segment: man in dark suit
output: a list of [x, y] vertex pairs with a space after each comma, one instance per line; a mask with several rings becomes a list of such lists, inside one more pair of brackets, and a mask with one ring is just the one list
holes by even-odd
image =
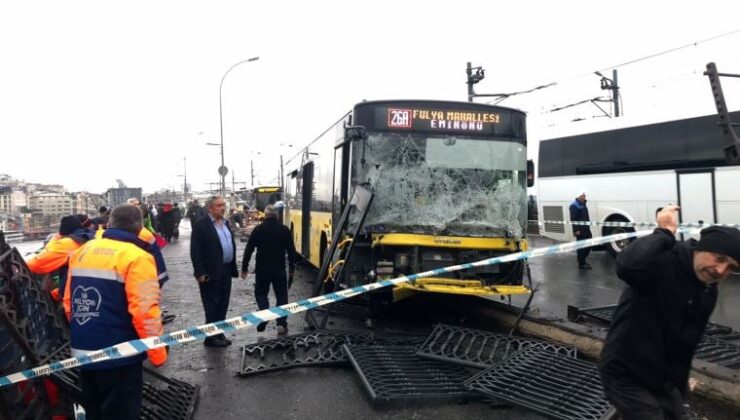
[[[225, 211], [225, 200], [219, 196], [213, 196], [206, 203], [208, 215], [195, 222], [190, 243], [191, 260], [194, 268], [194, 275], [198, 283], [207, 323], [211, 323], [225, 319], [228, 309], [230, 297], [232, 277], [238, 277], [235, 255], [236, 247], [228, 221], [224, 219]], [[206, 338], [204, 345], [212, 347], [226, 347], [232, 342], [222, 334]]]

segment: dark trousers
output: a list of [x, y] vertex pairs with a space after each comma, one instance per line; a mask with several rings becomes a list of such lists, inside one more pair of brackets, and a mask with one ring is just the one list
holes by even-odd
[[143, 391], [143, 375], [141, 362], [114, 368], [101, 370], [81, 370], [80, 374], [82, 393], [82, 404], [86, 412], [86, 419], [92, 420], [103, 419], [123, 420], [138, 419], [140, 415]]
[[210, 323], [223, 320], [225, 319], [229, 307], [232, 282], [231, 274], [231, 270], [228, 265], [224, 265], [221, 278], [210, 278], [206, 283], [198, 283], [201, 297], [205, 313], [206, 323]]
[[[272, 285], [276, 300], [276, 306], [284, 305], [288, 303], [288, 288], [286, 271], [285, 267], [262, 267], [255, 270], [255, 295], [259, 310], [270, 308], [268, 296], [270, 285]], [[283, 317], [276, 320], [276, 324], [287, 326], [287, 318]]]
[[[592, 248], [591, 247], [587, 248], [577, 249], [577, 256], [578, 264], [581, 265], [586, 263], [586, 258], [590, 253]], [[592, 234], [589, 232], [581, 230], [581, 235], [576, 236], [577, 240], [584, 240], [592, 238]]]
[[675, 388], [664, 394], [656, 394], [629, 378], [621, 376], [617, 377], [602, 373], [602, 384], [607, 398], [617, 410], [622, 420], [682, 420], [683, 400], [679, 391]]

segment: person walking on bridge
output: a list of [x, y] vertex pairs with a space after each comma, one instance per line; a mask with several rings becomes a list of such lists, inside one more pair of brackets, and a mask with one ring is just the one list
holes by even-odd
[[[277, 307], [288, 303], [288, 290], [292, 284], [295, 264], [299, 261], [290, 230], [278, 221], [278, 211], [274, 205], [270, 204], [265, 207], [265, 220], [253, 230], [249, 238], [242, 262], [241, 278], [246, 280], [250, 261], [253, 251], [257, 250], [255, 266], [255, 295], [259, 310], [270, 308], [268, 296], [271, 284], [275, 294]], [[282, 335], [287, 334], [287, 318], [283, 317], [276, 320], [278, 334]], [[261, 323], [256, 327], [259, 332], [265, 331], [266, 323]], [[289, 262], [289, 273], [287, 277], [285, 264], [286, 254]]]
[[715, 226], [702, 229], [699, 242], [693, 239], [677, 243], [675, 236], [678, 224], [677, 206], [668, 206], [657, 214], [658, 227], [651, 235], [636, 240], [625, 248], [617, 257], [617, 274], [628, 286], [622, 293], [601, 355], [600, 368], [605, 395], [613, 404], [623, 419], [682, 419], [683, 401], [687, 397], [689, 373], [693, 356], [717, 301], [718, 283], [740, 268], [740, 229]]
[[[224, 219], [225, 211], [225, 200], [220, 196], [213, 196], [205, 203], [209, 214], [194, 223], [190, 245], [191, 260], [194, 268], [194, 275], [198, 283], [201, 298], [205, 313], [206, 323], [211, 323], [225, 319], [229, 307], [232, 284], [232, 277], [238, 277], [235, 253], [236, 248], [229, 222]], [[204, 345], [211, 347], [225, 347], [231, 344], [231, 340], [227, 339], [224, 334], [220, 334], [206, 338]]]
[[[586, 205], [587, 200], [585, 191], [579, 190], [574, 201], [570, 205], [569, 209], [571, 222], [589, 222], [590, 220], [588, 209]], [[572, 227], [576, 239], [580, 241], [592, 238], [592, 233], [588, 224], [573, 224]], [[591, 251], [591, 247], [577, 250], [578, 269], [590, 269], [593, 267], [585, 261]]]

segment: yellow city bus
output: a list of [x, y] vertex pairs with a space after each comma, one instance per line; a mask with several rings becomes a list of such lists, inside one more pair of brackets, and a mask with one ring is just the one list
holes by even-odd
[[[352, 252], [344, 263], [341, 279], [334, 279], [339, 285], [350, 287], [371, 282], [379, 278], [409, 274], [493, 257], [527, 249], [526, 231], [527, 213], [526, 188], [532, 182], [531, 163], [527, 161], [525, 114], [515, 109], [474, 103], [411, 100], [361, 102], [285, 163], [285, 223], [291, 230], [298, 252], [314, 266], [320, 267], [333, 234], [333, 229], [356, 186], [360, 185], [375, 193], [359, 238], [353, 238]], [[418, 280], [415, 285], [402, 286], [393, 292], [398, 300], [416, 291], [481, 295], [527, 293], [528, 289], [522, 285], [525, 270], [522, 261], [466, 270], [444, 276]], [[361, 126], [362, 136], [353, 136]], [[354, 231], [348, 228], [342, 239]]]

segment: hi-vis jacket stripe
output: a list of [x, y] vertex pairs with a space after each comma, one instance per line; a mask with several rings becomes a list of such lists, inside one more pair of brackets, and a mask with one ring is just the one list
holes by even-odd
[[[319, 307], [377, 289], [409, 282], [413, 283], [417, 279], [477, 267], [486, 266], [573, 251], [579, 249], [602, 245], [609, 242], [649, 235], [653, 231], [643, 230], [572, 242], [524, 251], [470, 263], [453, 266], [355, 287], [255, 312], [246, 313], [240, 316], [217, 322], [189, 328], [154, 337], [130, 341], [51, 364], [44, 365], [19, 372], [0, 378], [0, 387], [83, 365], [130, 356], [145, 351], [205, 339], [206, 337], [233, 331]], [[683, 233], [696, 233], [698, 230]]]

